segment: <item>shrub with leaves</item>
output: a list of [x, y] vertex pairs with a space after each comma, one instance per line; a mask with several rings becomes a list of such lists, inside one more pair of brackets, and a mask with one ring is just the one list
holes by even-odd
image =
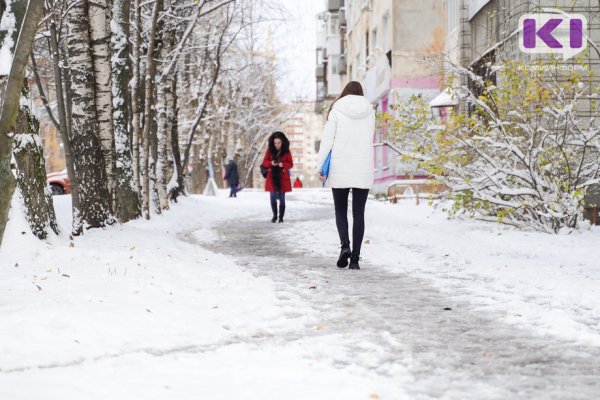
[[557, 232], [564, 227], [576, 227], [583, 211], [583, 199], [586, 191], [600, 183], [600, 110], [598, 106], [600, 88], [591, 86], [593, 72], [548, 70], [548, 65], [507, 63], [496, 70], [498, 83], [497, 87], [466, 69], [455, 68], [455, 77], [466, 74], [474, 84], [471, 88], [455, 87], [449, 90], [461, 100], [463, 110], [454, 113], [443, 123], [434, 118], [424, 101], [416, 97], [396, 104], [390, 113], [381, 116], [380, 121], [397, 148], [407, 157], [416, 159], [434, 176], [451, 189], [453, 202], [452, 213], [463, 213], [480, 218], [548, 232]]

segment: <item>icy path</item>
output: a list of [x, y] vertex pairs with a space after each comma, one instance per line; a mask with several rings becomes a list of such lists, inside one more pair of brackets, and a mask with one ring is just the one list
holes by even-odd
[[[266, 343], [290, 344], [296, 341], [325, 340], [334, 344], [324, 357], [330, 357], [339, 368], [351, 367], [357, 377], [374, 374], [383, 378], [390, 378], [390, 384], [399, 386], [410, 398], [491, 399], [596, 399], [600, 392], [600, 348], [533, 332], [503, 323], [501, 312], [484, 314], [469, 302], [453, 300], [425, 281], [403, 273], [391, 273], [377, 265], [365, 262], [361, 271], [338, 270], [334, 265], [335, 254], [325, 257], [317, 251], [307, 251], [303, 236], [319, 236], [333, 227], [331, 206], [325, 203], [296, 209], [292, 200], [288, 208], [288, 224], [270, 225], [264, 215], [219, 223], [217, 229], [220, 239], [204, 245], [211, 250], [236, 257], [244, 265], [255, 273], [275, 281], [280, 298], [286, 300], [300, 298], [310, 302], [311, 311], [318, 316], [315, 324], [274, 336], [265, 336], [261, 340]], [[313, 232], [294, 232], [294, 223], [310, 225], [312, 221]], [[187, 240], [194, 241], [188, 234]]]

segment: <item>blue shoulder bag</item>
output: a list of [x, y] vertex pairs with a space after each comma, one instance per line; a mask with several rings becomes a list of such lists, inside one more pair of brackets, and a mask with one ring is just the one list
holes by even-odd
[[331, 159], [332, 153], [332, 149], [331, 149], [328, 154], [321, 169], [321, 175], [325, 177], [326, 179], [322, 184], [323, 188], [324, 187], [328, 177], [330, 169]]

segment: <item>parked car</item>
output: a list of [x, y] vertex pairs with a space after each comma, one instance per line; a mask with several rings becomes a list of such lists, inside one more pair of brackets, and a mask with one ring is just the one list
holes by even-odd
[[47, 174], [47, 181], [52, 191], [52, 194], [55, 195], [69, 194], [71, 191], [70, 182], [66, 170]]

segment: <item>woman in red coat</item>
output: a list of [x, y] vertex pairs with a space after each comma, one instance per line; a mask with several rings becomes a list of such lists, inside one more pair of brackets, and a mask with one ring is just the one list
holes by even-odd
[[[282, 224], [285, 211], [285, 193], [292, 191], [290, 176], [289, 171], [293, 166], [293, 159], [289, 149], [289, 141], [283, 132], [275, 132], [269, 137], [268, 146], [262, 165], [268, 170], [265, 184], [265, 191], [270, 192], [270, 200], [273, 213], [272, 224], [278, 221]], [[277, 210], [277, 200], [279, 200], [279, 218]]]

